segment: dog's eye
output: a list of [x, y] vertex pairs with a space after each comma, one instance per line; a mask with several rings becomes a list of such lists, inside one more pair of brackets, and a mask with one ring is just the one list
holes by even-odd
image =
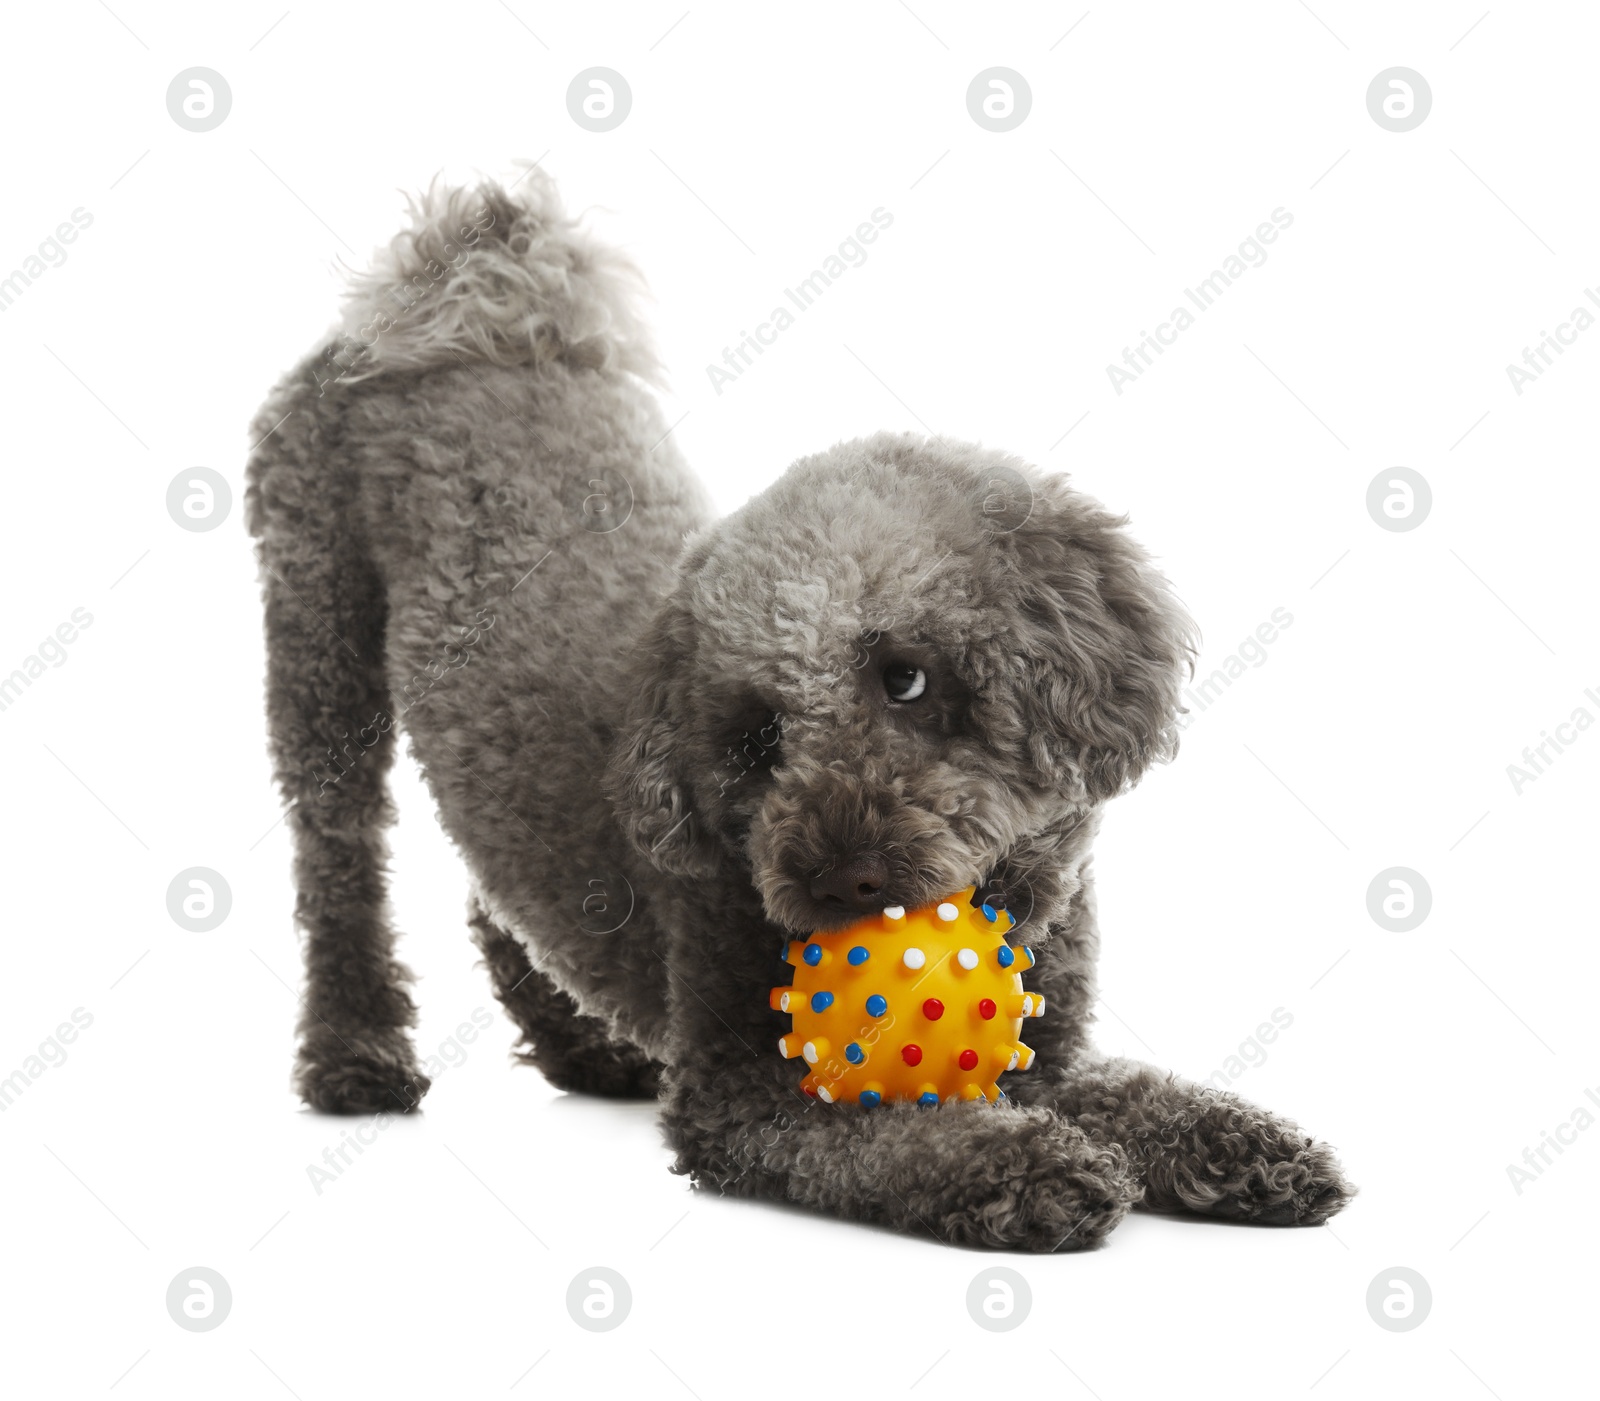
[[908, 703], [921, 697], [926, 690], [927, 678], [923, 669], [907, 663], [892, 663], [884, 669], [883, 678], [886, 691], [891, 700], [900, 703]]
[[730, 732], [728, 748], [724, 760], [727, 771], [723, 778], [734, 781], [748, 773], [770, 770], [778, 763], [781, 739], [782, 716], [768, 711], [764, 716], [750, 715], [747, 723]]

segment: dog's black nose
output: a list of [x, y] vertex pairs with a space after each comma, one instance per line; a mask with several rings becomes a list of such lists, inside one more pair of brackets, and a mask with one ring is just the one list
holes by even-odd
[[883, 908], [885, 904], [884, 889], [888, 879], [888, 867], [884, 859], [874, 851], [850, 855], [828, 871], [812, 879], [808, 886], [814, 899], [825, 905], [851, 910], [867, 912]]

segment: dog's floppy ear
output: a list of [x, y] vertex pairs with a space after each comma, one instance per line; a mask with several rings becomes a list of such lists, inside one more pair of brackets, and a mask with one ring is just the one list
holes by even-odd
[[721, 856], [717, 844], [693, 809], [691, 767], [700, 748], [693, 732], [697, 714], [689, 693], [694, 644], [693, 621], [684, 605], [674, 599], [667, 601], [642, 638], [632, 658], [633, 693], [611, 752], [605, 786], [621, 827], [638, 848], [663, 872], [700, 879], [715, 874]]
[[1021, 573], [1019, 659], [1024, 672], [1020, 698], [1031, 759], [1044, 776], [1095, 802], [1111, 797], [1134, 784], [1152, 762], [1169, 759], [1177, 752], [1180, 691], [1186, 671], [1192, 673], [1196, 642], [1196, 628], [1144, 551], [1125, 533], [1124, 522], [1055, 478], [1037, 483], [1031, 514], [1011, 535]]

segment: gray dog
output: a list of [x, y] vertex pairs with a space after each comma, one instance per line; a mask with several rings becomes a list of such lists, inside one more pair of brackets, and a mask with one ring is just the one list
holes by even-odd
[[[1180, 677], [1193, 658], [1193, 627], [1121, 521], [1063, 483], [998, 453], [947, 440], [883, 434], [804, 459], [733, 515], [715, 521], [645, 385], [658, 371], [637, 312], [637, 273], [563, 214], [550, 186], [534, 171], [512, 188], [435, 191], [351, 296], [343, 330], [284, 380], [257, 420], [247, 504], [263, 567], [273, 756], [292, 832], [308, 980], [295, 1085], [312, 1107], [347, 1113], [411, 1108], [427, 1090], [407, 1030], [416, 1015], [395, 950], [385, 891], [386, 780], [400, 723], [472, 877], [470, 923], [530, 1061], [561, 1089], [660, 1100], [677, 1170], [726, 1193], [788, 1201], [953, 1242], [1036, 1251], [1087, 1247], [1134, 1205], [1273, 1224], [1321, 1223], [1353, 1194], [1329, 1149], [1265, 1110], [1090, 1047], [1097, 937], [1090, 853], [1102, 805], [1175, 750]], [[1039, 956], [1028, 986], [1047, 995], [1049, 1015], [1029, 1025], [1038, 1064], [1004, 1078], [1000, 1103], [823, 1105], [798, 1093], [799, 1072], [775, 1048], [787, 1020], [767, 1006], [790, 934], [841, 926], [892, 904], [916, 908], [971, 885], [1016, 916]]]

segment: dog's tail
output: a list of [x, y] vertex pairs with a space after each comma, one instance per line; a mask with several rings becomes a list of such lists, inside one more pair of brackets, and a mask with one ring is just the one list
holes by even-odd
[[603, 244], [564, 211], [553, 181], [534, 166], [508, 187], [486, 181], [473, 188], [441, 188], [438, 183], [410, 203], [411, 223], [376, 258], [370, 270], [353, 277], [345, 302], [342, 329], [351, 363], [340, 379], [350, 382], [380, 374], [468, 362], [537, 366], [559, 360], [579, 367], [620, 369], [656, 382], [661, 370], [637, 306], [646, 292], [642, 275], [626, 256]]
[[474, 188], [433, 186], [409, 202], [411, 223], [377, 254], [368, 271], [351, 275], [338, 329], [280, 382], [253, 424], [248, 505], [252, 533], [263, 534], [261, 485], [275, 462], [326, 460], [340, 424], [342, 390], [383, 375], [476, 364], [537, 367], [558, 362], [577, 368], [623, 371], [659, 385], [663, 374], [638, 306], [647, 294], [642, 275], [626, 256], [596, 239], [563, 209], [553, 181], [535, 166], [507, 187], [486, 180]]

